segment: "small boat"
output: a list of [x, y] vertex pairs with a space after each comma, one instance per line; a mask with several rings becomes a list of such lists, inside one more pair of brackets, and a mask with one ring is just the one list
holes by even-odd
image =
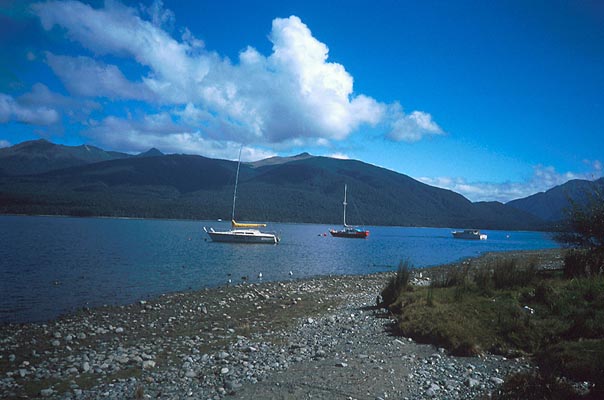
[[[279, 237], [273, 233], [262, 232], [257, 229], [252, 229], [248, 228], [244, 229], [233, 229], [226, 231], [216, 231], [212, 228], [207, 229], [205, 226], [204, 231], [209, 235], [212, 241], [219, 242], [246, 243], [256, 243], [277, 244], [279, 241]], [[233, 223], [237, 224], [234, 220]]]
[[474, 229], [464, 229], [466, 230], [458, 231], [453, 231], [452, 234], [454, 238], [462, 239], [475, 240], [484, 240], [488, 239], [486, 234], [481, 234], [480, 230]]
[[224, 231], [217, 231], [210, 227], [209, 229], [203, 227], [204, 231], [208, 234], [212, 241], [217, 242], [242, 243], [256, 243], [275, 244], [279, 243], [280, 239], [276, 233], [268, 232], [262, 232], [256, 228], [266, 227], [266, 224], [246, 223], [240, 223], [235, 221], [235, 209], [237, 189], [241, 158], [241, 154], [242, 146], [239, 153], [239, 159], [237, 167], [233, 200], [231, 224], [231, 229]]
[[339, 230], [330, 229], [329, 232], [333, 237], [352, 238], [367, 238], [369, 235], [369, 231], [356, 227], [350, 226], [346, 224], [346, 212], [347, 200], [346, 202], [347, 194], [347, 185], [345, 185], [344, 197], [343, 208], [344, 206], [343, 217], [343, 229]]

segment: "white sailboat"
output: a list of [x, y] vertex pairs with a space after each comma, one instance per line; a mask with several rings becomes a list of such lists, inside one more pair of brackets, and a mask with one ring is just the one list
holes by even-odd
[[280, 239], [277, 234], [270, 232], [262, 232], [256, 228], [266, 227], [266, 224], [244, 223], [239, 223], [235, 221], [235, 210], [238, 180], [240, 167], [242, 146], [240, 149], [235, 182], [232, 211], [231, 225], [231, 229], [226, 231], [217, 231], [210, 227], [208, 230], [204, 225], [204, 231], [208, 234], [212, 241], [219, 242], [244, 243], [253, 243], [276, 244], [280, 241]]
[[330, 233], [333, 237], [352, 238], [367, 238], [369, 235], [369, 231], [358, 227], [351, 226], [346, 223], [347, 189], [347, 185], [345, 184], [343, 208], [343, 228], [340, 230], [330, 229]]

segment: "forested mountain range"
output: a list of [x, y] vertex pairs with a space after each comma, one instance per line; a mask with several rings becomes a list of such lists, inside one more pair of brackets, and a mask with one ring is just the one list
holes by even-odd
[[[77, 215], [82, 216], [120, 216], [153, 218], [230, 219], [233, 191], [237, 162], [190, 155], [165, 155], [154, 149], [136, 156], [102, 150], [92, 146], [63, 146], [44, 141], [33, 141], [0, 150], [0, 213]], [[497, 202], [473, 202], [452, 191], [430, 186], [399, 173], [358, 161], [315, 156], [305, 153], [292, 157], [275, 157], [251, 163], [241, 163], [236, 218], [243, 221], [267, 221], [341, 224], [344, 184], [348, 184], [348, 223], [363, 225], [436, 226], [443, 227], [474, 227], [488, 229], [542, 229], [554, 219], [535, 213], [529, 202], [516, 201], [508, 205]]]

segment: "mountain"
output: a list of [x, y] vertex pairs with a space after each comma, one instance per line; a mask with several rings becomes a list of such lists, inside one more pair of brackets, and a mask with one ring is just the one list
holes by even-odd
[[155, 157], [162, 156], [165, 154], [155, 148], [152, 148], [147, 151], [141, 153], [136, 156], [137, 157]]
[[84, 165], [103, 161], [119, 159], [130, 157], [130, 155], [123, 153], [107, 151], [89, 145], [73, 146], [57, 145], [43, 139], [38, 140], [27, 141], [14, 146], [0, 149], [0, 175], [24, 175], [37, 174], [58, 169]]
[[544, 192], [537, 193], [528, 197], [511, 201], [505, 204], [511, 207], [526, 212], [543, 220], [549, 222], [559, 222], [565, 218], [565, 212], [570, 205], [569, 199], [580, 202], [584, 200], [586, 196], [597, 191], [604, 194], [604, 177], [595, 181], [581, 180], [572, 180]]
[[[459, 228], [470, 227], [489, 229], [538, 229], [543, 221], [525, 212], [500, 203], [473, 203], [455, 192], [430, 186], [398, 173], [358, 161], [312, 156], [306, 152], [292, 157], [274, 157], [254, 163], [241, 163], [236, 217], [242, 221], [247, 220], [341, 224], [344, 183], [348, 184], [348, 223], [363, 225], [438, 226]], [[189, 155], [161, 155], [152, 150], [146, 156], [126, 157], [47, 171], [36, 174], [0, 177], [0, 213], [86, 215], [203, 219], [230, 218], [236, 162]], [[0, 169], [5, 166], [5, 159], [0, 158]]]
[[289, 157], [282, 157], [278, 156], [272, 157], [254, 162], [248, 163], [251, 166], [255, 168], [272, 165], [277, 165], [287, 163], [293, 161], [303, 160], [309, 158], [313, 157], [309, 153], [305, 152], [303, 153]]

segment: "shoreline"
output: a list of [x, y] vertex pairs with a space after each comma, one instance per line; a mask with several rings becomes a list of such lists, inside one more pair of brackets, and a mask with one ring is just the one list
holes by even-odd
[[[391, 374], [371, 367], [388, 365], [409, 380], [407, 388], [398, 387], [390, 394], [426, 394], [425, 381], [415, 369], [447, 361], [467, 370], [466, 364], [485, 365], [485, 374], [495, 378], [479, 384], [450, 384], [460, 395], [493, 389], [506, 370], [531, 368], [527, 360], [511, 360], [489, 355], [468, 360], [451, 357], [429, 345], [420, 345], [409, 339], [390, 336], [388, 326], [392, 323], [384, 312], [375, 308], [376, 297], [396, 270], [364, 275], [335, 275], [275, 282], [249, 283], [166, 294], [124, 306], [109, 306], [83, 310], [43, 323], [8, 324], [0, 327], [0, 393], [8, 399], [20, 396], [62, 398], [134, 398], [136, 390], [160, 398], [188, 398], [190, 390], [196, 395], [190, 398], [221, 398], [229, 393], [240, 398], [279, 397], [278, 379], [302, 380], [319, 366], [334, 374], [326, 385], [346, 386], [346, 372], [358, 367], [357, 372], [375, 378], [377, 390]], [[561, 262], [561, 249], [485, 253], [479, 258], [464, 259], [457, 263], [416, 269], [413, 273], [419, 284], [449, 268], [468, 262], [477, 265], [493, 257], [536, 257], [545, 268]], [[391, 346], [405, 348], [405, 354], [384, 363], [376, 361]], [[302, 381], [287, 398], [302, 398], [313, 391]]]

